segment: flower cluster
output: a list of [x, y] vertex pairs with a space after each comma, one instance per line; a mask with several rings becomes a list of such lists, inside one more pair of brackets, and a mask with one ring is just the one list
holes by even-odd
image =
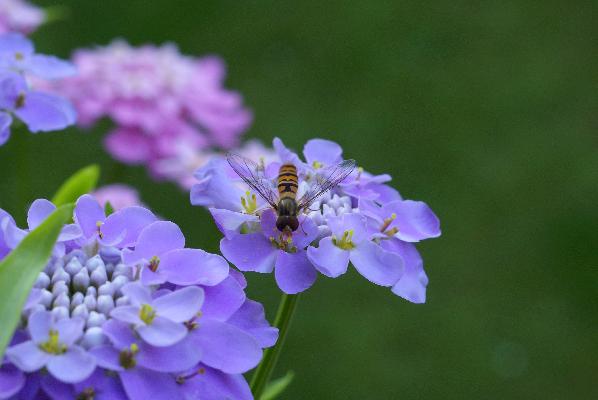
[[28, 34], [34, 31], [40, 25], [45, 21], [45, 14], [43, 10], [22, 0], [2, 0], [0, 3], [0, 34], [11, 32], [19, 32], [24, 34]]
[[[144, 399], [251, 399], [251, 393], [242, 374], [257, 365], [262, 355], [262, 349], [274, 345], [278, 332], [266, 322], [262, 305], [246, 298], [244, 291], [246, 283], [242, 275], [230, 269], [224, 258], [198, 249], [186, 248], [183, 234], [175, 223], [158, 220], [154, 214], [142, 207], [127, 207], [107, 216], [97, 201], [89, 194], [78, 199], [74, 214], [74, 223], [63, 227], [49, 263], [39, 275], [22, 312], [22, 324], [16, 331], [0, 367], [0, 398], [19, 398]], [[56, 208], [48, 200], [36, 200], [27, 213], [28, 229], [19, 229], [10, 215], [0, 209], [0, 259], [4, 256]]]
[[[359, 167], [337, 186], [325, 193], [299, 215], [300, 228], [293, 232], [280, 232], [275, 225], [276, 215], [274, 210], [266, 204], [244, 184], [224, 158], [214, 159], [196, 171], [195, 176], [199, 182], [191, 190], [191, 204], [208, 207], [217, 225], [224, 235], [220, 245], [221, 253], [241, 271], [274, 272], [277, 284], [285, 292], [291, 294], [306, 290], [315, 282], [318, 272], [333, 278], [345, 274], [350, 262], [360, 274], [375, 284], [391, 287], [394, 293], [414, 303], [424, 303], [428, 279], [423, 269], [422, 259], [415, 247], [415, 242], [440, 235], [439, 219], [424, 202], [403, 199], [397, 191], [386, 184], [391, 179], [389, 175], [371, 175]], [[285, 147], [280, 139], [275, 139], [273, 144], [278, 158], [272, 161], [256, 158], [256, 169], [253, 174], [261, 177], [263, 185], [276, 192], [276, 180], [280, 166], [284, 163], [293, 163], [297, 168], [300, 182], [297, 198], [307, 192], [343, 160], [341, 147], [336, 143], [320, 139], [309, 140], [304, 148], [305, 163], [296, 154]]]
[[0, 145], [4, 144], [9, 138], [11, 125], [15, 116], [25, 123], [31, 132], [50, 131], [63, 129], [75, 123], [76, 114], [70, 103], [63, 97], [33, 89], [27, 79], [34, 78], [41, 80], [53, 80], [73, 75], [76, 70], [72, 64], [54, 57], [35, 53], [32, 42], [19, 33], [10, 33], [0, 36]]
[[248, 128], [253, 116], [244, 106], [240, 94], [224, 89], [223, 84], [226, 73], [224, 63], [216, 57], [195, 58], [181, 55], [174, 45], [132, 47], [121, 40], [102, 48], [78, 50], [72, 59], [79, 71], [78, 76], [60, 82], [55, 88], [72, 100], [80, 116], [79, 123], [87, 127], [102, 117], [110, 117], [117, 126], [106, 138], [105, 145], [112, 156], [123, 162], [131, 164], [146, 164], [155, 177], [165, 178], [158, 166], [163, 159], [176, 159], [189, 152], [193, 154], [216, 147], [226, 149], [237, 145], [239, 136]]

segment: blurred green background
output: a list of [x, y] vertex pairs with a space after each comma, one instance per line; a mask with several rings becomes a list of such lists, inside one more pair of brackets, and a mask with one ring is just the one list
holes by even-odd
[[[340, 142], [349, 156], [373, 173], [391, 173], [395, 187], [407, 198], [426, 200], [442, 220], [443, 237], [419, 245], [430, 280], [427, 305], [413, 305], [353, 273], [332, 281], [321, 276], [315, 286], [303, 295], [276, 376], [292, 368], [297, 377], [282, 399], [579, 399], [596, 398], [598, 362], [598, 206], [597, 74], [596, 44], [598, 39], [595, 2], [537, 1], [428, 2], [414, 1], [327, 2], [254, 1], [61, 1], [71, 11], [67, 19], [43, 27], [33, 35], [39, 51], [68, 57], [75, 48], [108, 43], [117, 36], [136, 44], [175, 41], [185, 54], [221, 54], [229, 65], [228, 87], [239, 90], [255, 113], [255, 122], [247, 137], [269, 142], [274, 135], [299, 150], [307, 139], [319, 136]], [[20, 196], [48, 198], [67, 175], [94, 161], [102, 165], [104, 182], [118, 169], [101, 147], [102, 136], [110, 125], [105, 123], [85, 134], [74, 128], [62, 133], [15, 135], [0, 151], [0, 205], [23, 220], [26, 206], [17, 204]], [[159, 214], [180, 224], [190, 244], [216, 252], [220, 236], [206, 212], [189, 204], [187, 195], [172, 184], [151, 182], [143, 168], [126, 167], [122, 180], [139, 188], [144, 202]], [[271, 321], [279, 298], [272, 276], [248, 275], [250, 296], [265, 303]], [[20, 169], [30, 182], [29, 193], [19, 192], [15, 171]], [[25, 147], [28, 164], [18, 164]], [[57, 2], [48, 0], [36, 4], [53, 5]]]

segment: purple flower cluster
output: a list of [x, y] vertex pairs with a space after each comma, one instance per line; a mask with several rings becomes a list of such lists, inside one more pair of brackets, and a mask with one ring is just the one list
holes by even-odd
[[19, 32], [24, 34], [28, 34], [34, 31], [40, 25], [45, 21], [45, 14], [43, 10], [23, 0], [2, 0], [0, 3], [0, 34], [11, 32]]
[[[191, 204], [208, 207], [217, 225], [224, 235], [220, 245], [221, 253], [240, 270], [267, 273], [274, 271], [276, 282], [283, 292], [291, 294], [306, 290], [315, 282], [318, 272], [333, 278], [345, 274], [350, 262], [362, 276], [378, 285], [391, 287], [394, 293], [414, 303], [425, 303], [427, 280], [422, 260], [414, 244], [423, 239], [438, 237], [440, 233], [439, 220], [429, 207], [423, 202], [403, 199], [397, 191], [386, 184], [391, 179], [389, 175], [372, 175], [359, 168], [337, 186], [322, 196], [299, 216], [300, 227], [290, 235], [281, 233], [275, 226], [275, 212], [251, 192], [223, 158], [215, 159], [196, 171], [195, 176], [199, 182], [191, 190]], [[292, 163], [297, 167], [300, 181], [297, 197], [307, 192], [332, 168], [343, 160], [341, 147], [334, 142], [318, 139], [309, 140], [304, 148], [305, 163], [277, 138], [273, 143], [277, 156], [276, 160], [255, 159], [258, 170], [252, 171], [276, 192], [277, 171], [283, 163]]]
[[[279, 333], [265, 319], [263, 307], [245, 296], [246, 282], [241, 274], [230, 269], [223, 257], [197, 249], [186, 248], [183, 234], [175, 223], [159, 220], [149, 210], [137, 206], [124, 208], [107, 216], [93, 196], [85, 195], [78, 200], [74, 213], [74, 223], [63, 227], [51, 259], [39, 275], [22, 312], [22, 323], [15, 333], [0, 366], [0, 398], [105, 399], [252, 399], [250, 390], [242, 374], [256, 366], [261, 358], [263, 348], [273, 346]], [[0, 258], [4, 257], [33, 229], [45, 220], [55, 208], [48, 200], [36, 200], [27, 213], [28, 229], [20, 229], [9, 214], [0, 209]]]
[[215, 147], [227, 149], [237, 145], [239, 137], [251, 123], [252, 115], [244, 106], [240, 95], [223, 87], [226, 71], [222, 61], [215, 57], [194, 58], [182, 55], [174, 45], [132, 47], [124, 41], [116, 41], [106, 47], [78, 50], [72, 59], [80, 72], [77, 76], [59, 83], [56, 89], [72, 100], [80, 116], [79, 121], [81, 125], [90, 125], [102, 117], [110, 117], [116, 124], [116, 128], [106, 137], [105, 144], [112, 156], [123, 162], [131, 164], [145, 164], [156, 177], [164, 177], [158, 165], [161, 160], [176, 158], [187, 152], [195, 153]]
[[35, 78], [42, 80], [53, 80], [73, 75], [76, 71], [72, 64], [54, 57], [35, 53], [32, 42], [19, 33], [10, 33], [0, 36], [0, 145], [4, 144], [9, 138], [11, 125], [15, 116], [25, 123], [31, 132], [50, 131], [63, 129], [75, 123], [76, 114], [70, 103], [61, 96], [33, 89], [28, 79]]

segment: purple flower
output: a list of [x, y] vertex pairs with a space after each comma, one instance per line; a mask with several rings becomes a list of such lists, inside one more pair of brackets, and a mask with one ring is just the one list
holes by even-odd
[[321, 239], [317, 248], [310, 245], [307, 251], [308, 258], [321, 273], [333, 278], [337, 277], [345, 273], [350, 261], [361, 274], [373, 283], [384, 286], [391, 286], [400, 279], [403, 272], [403, 259], [397, 254], [386, 251], [380, 246], [371, 240], [366, 230], [365, 218], [360, 213], [353, 213], [340, 216], [328, 217], [328, 226], [331, 230], [332, 236]]
[[79, 75], [59, 82], [54, 89], [72, 99], [79, 114], [79, 124], [89, 126], [105, 116], [111, 118], [117, 127], [106, 137], [105, 145], [110, 154], [120, 161], [130, 164], [145, 164], [155, 178], [166, 178], [189, 182], [192, 170], [188, 166], [184, 171], [178, 166], [172, 166], [172, 160], [179, 159], [183, 162], [193, 162], [191, 158], [210, 151], [213, 147], [228, 149], [238, 144], [239, 136], [245, 132], [251, 123], [252, 115], [245, 107], [241, 96], [237, 93], [224, 88], [225, 65], [218, 57], [197, 58], [182, 55], [173, 44], [159, 46], [149, 45], [134, 47], [123, 41], [116, 41], [106, 47], [78, 50], [72, 59], [79, 71]]
[[46, 17], [43, 10], [23, 0], [4, 0], [0, 2], [0, 34], [11, 32], [20, 32], [26, 34], [33, 32], [37, 27], [43, 23]]
[[4, 144], [10, 136], [10, 127], [13, 115], [23, 121], [31, 132], [61, 130], [74, 123], [76, 119], [75, 111], [69, 102], [61, 96], [32, 89], [25, 78], [34, 76], [44, 79], [57, 79], [74, 74], [75, 70], [71, 64], [52, 56], [43, 55], [34, 53], [33, 43], [20, 34], [12, 33], [0, 36], [0, 145]]
[[188, 287], [168, 293], [153, 299], [149, 288], [139, 283], [130, 283], [122, 287], [121, 291], [128, 299], [131, 305], [118, 307], [111, 311], [110, 317], [133, 325], [134, 329], [144, 341], [153, 346], [161, 347], [173, 345], [183, 339], [187, 334], [187, 328], [183, 323], [192, 319], [200, 310], [204, 296], [203, 290], [198, 287]]
[[177, 225], [171, 222], [163, 221], [157, 221], [148, 226], [140, 233], [135, 250], [126, 250], [123, 254], [124, 264], [137, 266], [140, 270], [141, 282], [147, 285], [158, 284], [169, 282], [179, 285], [186, 285], [199, 284], [211, 286], [221, 282], [228, 274], [228, 265], [222, 257], [197, 249], [184, 249], [185, 239]]
[[[164, 399], [204, 396], [208, 393], [248, 397], [248, 386], [241, 374], [256, 366], [262, 357], [262, 349], [274, 345], [278, 331], [266, 322], [262, 305], [246, 298], [244, 277], [230, 269], [222, 257], [199, 250], [185, 248], [185, 238], [174, 223], [158, 220], [149, 210], [138, 206], [124, 208], [106, 217], [101, 206], [90, 194], [78, 198], [74, 214], [75, 223], [64, 227], [57, 250], [37, 279], [22, 311], [23, 324], [16, 331], [0, 367], [0, 397], [33, 398]], [[29, 233], [17, 228], [11, 216], [0, 209], [0, 259], [10, 252], [15, 242]], [[31, 228], [39, 225], [55, 207], [47, 200], [36, 200], [29, 211], [28, 222]], [[152, 264], [157, 268], [149, 284], [141, 278]]]
[[56, 378], [67, 383], [73, 383], [81, 381], [89, 376], [95, 368], [95, 359], [75, 343], [82, 335], [85, 321], [79, 318], [57, 320], [49, 311], [39, 311], [32, 314], [28, 320], [28, 331], [31, 339], [11, 347], [6, 351], [6, 355], [10, 362], [25, 372], [33, 372], [45, 367]]
[[[299, 215], [300, 227], [292, 235], [280, 233], [275, 226], [275, 214], [227, 165], [223, 159], [213, 159], [194, 173], [198, 183], [191, 188], [191, 204], [208, 207], [218, 227], [224, 235], [220, 246], [222, 254], [242, 271], [274, 272], [278, 286], [286, 293], [296, 293], [306, 290], [315, 282], [318, 271], [329, 277], [335, 278], [345, 273], [350, 262], [366, 278], [377, 285], [391, 287], [394, 293], [413, 302], [424, 302], [427, 279], [417, 250], [409, 243], [440, 236], [439, 220], [425, 203], [402, 199], [398, 192], [387, 184], [391, 176], [384, 174], [375, 176], [359, 168], [338, 185], [319, 197]], [[260, 179], [263, 187], [276, 193], [277, 178], [280, 166], [284, 163], [292, 163], [297, 167], [299, 178], [298, 198], [309, 192], [343, 160], [342, 149], [337, 143], [321, 139], [307, 141], [303, 151], [305, 161], [285, 146], [280, 139], [274, 138], [273, 145], [277, 158], [268, 158], [267, 162], [255, 155], [256, 167], [252, 174]]]

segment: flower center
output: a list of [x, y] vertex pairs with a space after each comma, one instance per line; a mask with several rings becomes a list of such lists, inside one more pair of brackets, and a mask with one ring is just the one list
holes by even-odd
[[156, 315], [156, 313], [154, 309], [148, 304], [143, 304], [139, 312], [139, 316], [142, 321], [147, 324], [150, 325], [153, 321]]
[[319, 169], [323, 167], [323, 164], [318, 161], [314, 161], [312, 164], [313, 168], [315, 169]]
[[190, 373], [186, 375], [180, 375], [176, 377], [176, 381], [178, 384], [182, 384], [186, 382], [187, 380], [192, 378], [198, 375], [202, 375], [206, 372], [204, 368], [202, 367], [197, 370]]
[[102, 221], [97, 221], [96, 224], [96, 228], [98, 236], [101, 240], [103, 237], [103, 235], [101, 231], [101, 227], [103, 223]]
[[76, 400], [94, 400], [96, 394], [94, 389], [92, 388], [94, 387], [87, 387], [89, 388], [85, 388], [76, 398]]
[[244, 213], [249, 214], [254, 214], [257, 209], [257, 199], [255, 194], [252, 194], [248, 191], [246, 191], [245, 196], [241, 196], [241, 203], [244, 210]]
[[389, 229], [388, 228], [392, 222], [396, 219], [397, 215], [393, 212], [390, 218], [388, 218], [384, 219], [383, 223], [380, 229], [380, 231], [388, 236], [393, 236], [398, 232], [398, 228], [396, 227]]
[[338, 247], [344, 250], [351, 250], [355, 248], [355, 244], [352, 242], [352, 238], [354, 233], [354, 230], [350, 229], [352, 230], [346, 230], [340, 240], [335, 236], [333, 234], [332, 239], [333, 243]]
[[289, 253], [293, 253], [297, 252], [297, 247], [293, 245], [292, 239], [292, 235], [288, 235], [283, 233], [281, 233], [278, 238], [278, 239], [272, 236], [269, 238], [271, 243], [274, 247]]
[[149, 260], [149, 264], [148, 267], [152, 272], [156, 272], [158, 268], [160, 261], [159, 257], [155, 256], [154, 256]]
[[20, 61], [24, 59], [24, 55], [20, 52], [16, 52], [14, 55], [15, 59]]
[[137, 343], [132, 343], [129, 349], [122, 350], [119, 354], [119, 363], [122, 367], [126, 369], [130, 369], [136, 366], [136, 362], [135, 357], [139, 350]]
[[15, 108], [22, 108], [25, 104], [25, 95], [24, 93], [20, 93], [17, 97], [15, 101]]
[[54, 330], [49, 330], [49, 340], [39, 345], [40, 349], [48, 353], [57, 355], [65, 353], [67, 350], [67, 346], [59, 342], [58, 332]]

